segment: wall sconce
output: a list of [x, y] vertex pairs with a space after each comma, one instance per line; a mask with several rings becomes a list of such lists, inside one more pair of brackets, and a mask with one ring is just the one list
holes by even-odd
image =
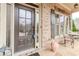
[[76, 4], [78, 3], [74, 4], [74, 8], [78, 8], [78, 4]]

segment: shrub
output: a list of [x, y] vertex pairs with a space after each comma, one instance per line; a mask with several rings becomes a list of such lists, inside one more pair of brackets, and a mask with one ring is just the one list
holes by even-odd
[[78, 31], [74, 22], [73, 20], [72, 27], [72, 32], [77, 32]]

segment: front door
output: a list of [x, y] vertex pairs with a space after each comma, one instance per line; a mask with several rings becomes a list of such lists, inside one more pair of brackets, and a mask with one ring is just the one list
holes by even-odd
[[15, 35], [14, 48], [15, 52], [24, 50], [34, 48], [35, 46], [35, 37], [34, 39], [35, 31], [35, 20], [34, 17], [35, 19], [34, 14], [35, 16], [34, 12], [35, 14], [34, 9], [24, 6], [23, 6], [19, 4], [15, 4]]

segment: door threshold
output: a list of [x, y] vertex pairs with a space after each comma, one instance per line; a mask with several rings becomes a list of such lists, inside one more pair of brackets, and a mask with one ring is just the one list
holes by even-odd
[[14, 55], [15, 56], [27, 56], [36, 52], [38, 52], [39, 48], [30, 48], [32, 49], [24, 50], [19, 52], [15, 52]]

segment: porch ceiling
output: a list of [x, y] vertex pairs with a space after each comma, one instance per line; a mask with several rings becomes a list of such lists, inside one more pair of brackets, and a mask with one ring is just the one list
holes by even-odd
[[74, 8], [74, 4], [76, 3], [61, 3], [71, 9], [72, 13], [75, 12], [79, 11], [79, 4], [78, 2], [78, 7], [76, 8]]

